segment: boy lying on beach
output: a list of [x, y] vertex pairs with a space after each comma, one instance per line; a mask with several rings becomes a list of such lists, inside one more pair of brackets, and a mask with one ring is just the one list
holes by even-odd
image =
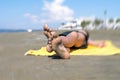
[[48, 41], [46, 48], [47, 51], [50, 52], [55, 51], [57, 55], [64, 59], [69, 59], [70, 57], [70, 49], [72, 48], [79, 49], [83, 48], [87, 48], [88, 45], [91, 45], [99, 47], [104, 47], [105, 45], [105, 41], [98, 42], [90, 40], [89, 38], [89, 34], [88, 32], [84, 30], [72, 31], [68, 31], [58, 35], [58, 34], [50, 29], [46, 23], [43, 27], [44, 31], [44, 35], [47, 37]]

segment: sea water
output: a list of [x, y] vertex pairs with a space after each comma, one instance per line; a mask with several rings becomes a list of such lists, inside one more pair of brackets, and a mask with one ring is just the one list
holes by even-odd
[[[13, 32], [28, 32], [28, 30], [26, 29], [0, 29], [0, 33]], [[31, 32], [40, 31], [42, 30], [36, 30], [38, 29], [34, 30], [31, 30]]]

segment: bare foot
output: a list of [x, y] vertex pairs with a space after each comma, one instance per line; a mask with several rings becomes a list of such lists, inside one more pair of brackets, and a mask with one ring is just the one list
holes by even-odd
[[46, 48], [46, 49], [48, 52], [52, 52], [53, 51], [52, 46], [52, 42], [53, 38], [57, 38], [57, 34], [53, 31], [51, 31], [53, 30], [49, 28], [47, 24], [46, 23], [43, 27], [44, 31], [44, 35], [48, 38], [48, 42]]
[[43, 27], [44, 31], [45, 32], [43, 32], [46, 37], [47, 37], [48, 41], [46, 46], [46, 50], [49, 52], [52, 52], [53, 51], [52, 48], [51, 44], [53, 39], [51, 33], [51, 31], [47, 24], [46, 23]]
[[69, 59], [70, 58], [70, 54], [67, 50], [62, 43], [62, 41], [60, 37], [56, 37], [58, 38], [53, 39], [52, 44], [52, 48], [56, 53], [58, 55], [62, 58], [65, 59]]
[[47, 44], [46, 49], [48, 52], [52, 52], [53, 50], [51, 45]]
[[44, 30], [44, 34], [45, 34], [47, 38], [52, 38], [50, 39], [55, 38], [59, 37], [58, 36], [58, 34], [56, 32], [52, 31], [52, 29], [47, 26], [49, 25], [46, 24], [43, 26]]
[[52, 38], [51, 30], [50, 29], [46, 23], [43, 27], [45, 36], [48, 38]]
[[44, 31], [50, 32], [51, 30], [46, 23], [43, 27]]

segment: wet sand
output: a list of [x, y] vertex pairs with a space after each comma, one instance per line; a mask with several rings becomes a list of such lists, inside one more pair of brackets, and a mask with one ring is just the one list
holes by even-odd
[[[30, 33], [26, 32], [20, 32], [18, 33], [0, 33], [0, 80], [119, 80], [120, 78], [120, 55], [104, 56], [71, 56], [71, 59], [67, 60], [59, 59], [52, 59], [51, 57], [43, 56], [24, 56], [24, 53], [30, 49], [38, 49], [46, 45], [46, 41], [47, 41], [46, 37], [41, 33], [43, 32], [34, 32]], [[111, 40], [115, 46], [120, 47], [120, 30], [114, 30], [116, 31], [110, 30], [102, 30], [100, 31], [90, 31], [89, 30], [91, 39], [98, 40]], [[61, 31], [57, 32], [60, 33]]]

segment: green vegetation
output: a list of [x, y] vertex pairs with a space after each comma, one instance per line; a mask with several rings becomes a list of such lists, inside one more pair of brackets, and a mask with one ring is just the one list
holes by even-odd
[[85, 21], [85, 20], [81, 22], [81, 26], [84, 28], [90, 24], [90, 21]]

